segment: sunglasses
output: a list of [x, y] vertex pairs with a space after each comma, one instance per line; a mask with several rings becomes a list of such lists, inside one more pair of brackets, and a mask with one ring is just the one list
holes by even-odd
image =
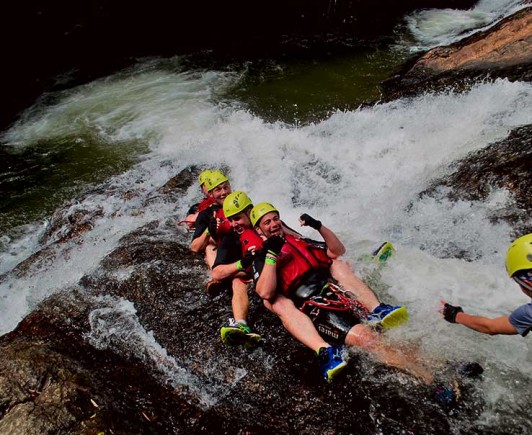
[[516, 283], [522, 287], [523, 288], [531, 292], [532, 292], [532, 272], [528, 271], [523, 271], [525, 272], [519, 272], [515, 275], [512, 277]]

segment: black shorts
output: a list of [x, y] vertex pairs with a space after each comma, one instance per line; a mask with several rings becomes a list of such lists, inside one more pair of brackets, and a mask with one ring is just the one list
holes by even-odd
[[297, 307], [310, 317], [320, 335], [327, 341], [345, 345], [346, 336], [353, 326], [361, 323], [366, 314], [363, 309], [351, 306], [342, 306], [339, 302], [338, 294], [334, 291], [334, 287], [329, 287], [326, 285], [330, 282], [330, 278], [320, 277], [313, 277], [294, 292], [294, 301]]

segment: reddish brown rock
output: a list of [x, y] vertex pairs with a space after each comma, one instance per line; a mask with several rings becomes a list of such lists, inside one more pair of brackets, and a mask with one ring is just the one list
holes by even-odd
[[459, 88], [474, 78], [496, 78], [503, 77], [513, 80], [531, 81], [532, 77], [532, 7], [528, 7], [502, 20], [495, 26], [485, 31], [474, 34], [469, 37], [448, 46], [435, 48], [429, 51], [416, 60], [408, 65], [398, 74], [383, 84], [383, 89], [386, 99], [392, 99], [425, 91], [431, 89], [439, 89], [445, 87]]

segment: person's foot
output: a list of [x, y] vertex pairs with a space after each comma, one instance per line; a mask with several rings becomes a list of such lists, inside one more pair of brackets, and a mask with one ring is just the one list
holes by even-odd
[[385, 263], [388, 259], [389, 258], [393, 256], [395, 252], [395, 248], [393, 246], [390, 242], [384, 242], [383, 244], [378, 247], [374, 252], [373, 250], [372, 257], [373, 259], [376, 263], [381, 264]]
[[475, 362], [470, 362], [464, 361], [457, 364], [457, 370], [460, 375], [465, 378], [477, 378], [483, 373], [484, 369], [479, 363]]
[[328, 382], [332, 382], [335, 377], [347, 366], [347, 362], [345, 361], [343, 356], [344, 352], [343, 346], [333, 346], [329, 347], [324, 347], [320, 348], [317, 356], [320, 366], [321, 373], [323, 378]]
[[434, 392], [434, 397], [437, 403], [441, 405], [444, 409], [451, 409], [457, 406], [461, 399], [461, 392], [459, 384], [457, 382], [453, 382], [449, 384], [440, 384], [436, 385]]
[[236, 322], [232, 319], [229, 319], [228, 325], [221, 328], [220, 331], [221, 338], [224, 344], [232, 346], [239, 345], [243, 345], [248, 348], [252, 348], [258, 346], [261, 341], [261, 336], [253, 331], [247, 324]]
[[393, 306], [385, 304], [379, 304], [368, 316], [366, 320], [367, 323], [372, 326], [379, 326], [385, 328], [392, 328], [407, 323], [409, 315], [405, 306]]

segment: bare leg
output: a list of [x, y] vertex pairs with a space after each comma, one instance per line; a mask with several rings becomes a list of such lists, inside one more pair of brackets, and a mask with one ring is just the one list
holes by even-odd
[[405, 353], [399, 348], [391, 346], [380, 333], [376, 332], [368, 326], [359, 324], [354, 326], [349, 332], [346, 338], [345, 343], [350, 346], [356, 346], [375, 356], [377, 360], [389, 366], [394, 367], [417, 377], [427, 384], [433, 383], [433, 375], [429, 369], [420, 362], [419, 354]]
[[359, 278], [355, 275], [347, 261], [339, 259], [335, 259], [330, 269], [332, 277], [337, 280], [341, 287], [352, 292], [356, 296], [357, 300], [365, 306], [371, 313], [380, 303], [373, 291]]
[[330, 344], [325, 341], [319, 334], [310, 318], [305, 314], [295, 307], [293, 301], [280, 294], [278, 294], [272, 304], [264, 299], [264, 305], [280, 318], [286, 330], [295, 338], [300, 342], [311, 349], [316, 352], [322, 347], [330, 347]]
[[247, 319], [249, 303], [248, 292], [248, 284], [244, 283], [240, 278], [236, 278], [232, 280], [232, 288], [233, 292], [232, 301], [232, 306], [233, 316], [235, 321], [243, 320], [246, 321]]
[[216, 258], [216, 245], [210, 243], [206, 246], [205, 251], [205, 261], [210, 270], [212, 267]]

